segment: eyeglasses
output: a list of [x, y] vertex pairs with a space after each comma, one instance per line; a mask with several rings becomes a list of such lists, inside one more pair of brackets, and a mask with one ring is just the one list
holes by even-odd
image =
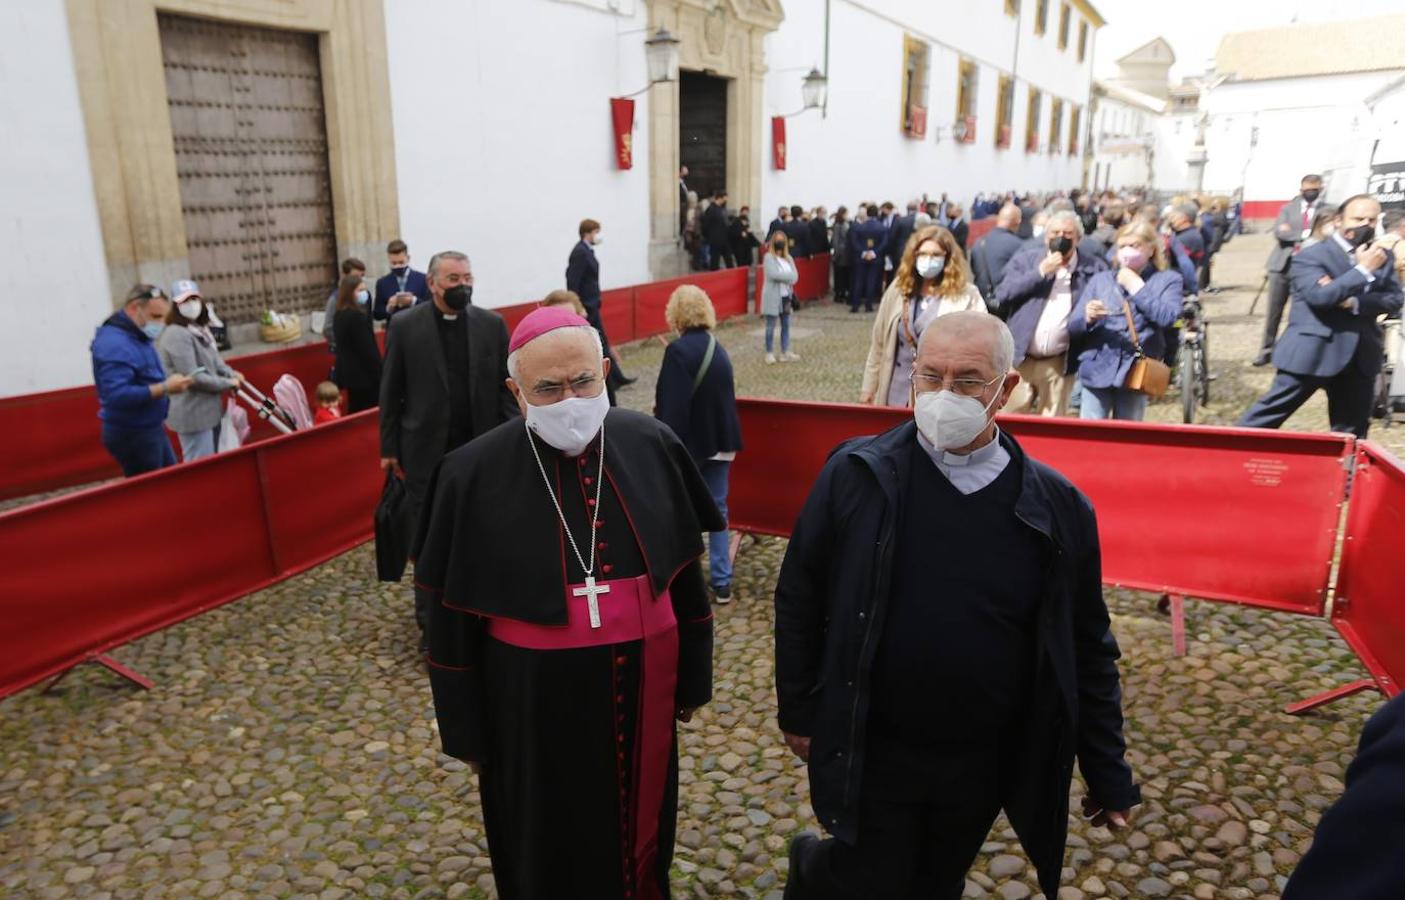
[[556, 384], [544, 385], [534, 388], [529, 392], [534, 401], [533, 405], [543, 405], [557, 402], [564, 398], [568, 386], [572, 396], [590, 399], [598, 396], [603, 385], [602, 379], [595, 375], [590, 375], [571, 380], [566, 385]]
[[987, 381], [983, 381], [978, 378], [956, 378], [949, 381], [938, 375], [914, 372], [913, 381], [918, 393], [934, 391], [939, 391], [945, 388], [960, 395], [970, 397], [977, 397], [983, 392], [985, 388], [999, 380], [1000, 375]]

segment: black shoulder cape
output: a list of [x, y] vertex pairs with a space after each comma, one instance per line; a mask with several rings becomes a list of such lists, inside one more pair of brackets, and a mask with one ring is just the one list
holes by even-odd
[[[562, 527], [528, 443], [529, 437], [523, 419], [511, 420], [445, 456], [433, 474], [414, 547], [415, 582], [441, 592], [445, 604], [482, 615], [544, 625], [566, 624], [565, 575], [561, 562]], [[726, 527], [694, 462], [673, 432], [650, 416], [614, 407], [605, 419], [605, 469], [620, 496], [641, 547], [655, 593], [662, 593], [681, 569], [702, 555], [701, 533]], [[547, 467], [560, 454], [539, 440], [537, 446]]]

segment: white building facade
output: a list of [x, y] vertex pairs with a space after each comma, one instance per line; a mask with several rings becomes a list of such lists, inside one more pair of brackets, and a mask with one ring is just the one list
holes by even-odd
[[[697, 191], [726, 187], [731, 208], [749, 204], [761, 229], [780, 203], [830, 207], [946, 193], [965, 202], [979, 191], [1067, 189], [1082, 183], [1096, 32], [1104, 21], [1086, 0], [979, 0], [962, 8], [889, 0], [550, 0], [58, 0], [14, 7], [0, 72], [0, 102], [23, 126], [0, 149], [0, 204], [6, 211], [0, 263], [10, 304], [42, 297], [0, 340], [0, 397], [89, 383], [87, 345], [95, 328], [132, 284], [195, 276], [232, 323], [252, 322], [263, 309], [310, 312], [324, 302], [342, 256], [362, 257], [374, 278], [385, 272], [385, 242], [403, 237], [418, 268], [438, 249], [460, 249], [471, 255], [476, 277], [475, 301], [489, 307], [527, 302], [563, 285], [565, 262], [581, 218], [603, 222], [602, 285], [607, 288], [680, 274], [678, 165], [689, 163]], [[681, 79], [651, 86], [642, 45], [661, 27], [677, 38]], [[609, 100], [633, 94], [632, 168], [619, 168]], [[815, 66], [828, 77], [824, 108], [803, 110], [801, 79]], [[771, 118], [785, 116], [785, 169], [775, 165]]]

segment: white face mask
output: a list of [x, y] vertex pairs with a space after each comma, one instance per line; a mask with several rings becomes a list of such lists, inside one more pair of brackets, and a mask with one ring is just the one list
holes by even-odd
[[527, 402], [526, 425], [548, 444], [569, 456], [579, 456], [598, 434], [610, 407], [608, 393], [602, 388], [599, 395], [593, 398], [570, 397], [549, 405], [537, 406]]
[[596, 233], [591, 240], [591, 244], [597, 246], [603, 243], [603, 235]]
[[194, 298], [177, 304], [177, 308], [180, 315], [189, 320], [193, 321], [198, 318], [202, 310], [203, 304], [202, 300], [198, 298]]
[[919, 394], [915, 402], [914, 415], [918, 428], [933, 446], [941, 450], [953, 450], [966, 446], [975, 440], [988, 425], [987, 415], [999, 396], [998, 392], [984, 407], [977, 398], [963, 396], [947, 390]]
[[917, 274], [924, 279], [930, 279], [938, 276], [944, 271], [945, 258], [931, 255], [916, 256], [915, 265]]

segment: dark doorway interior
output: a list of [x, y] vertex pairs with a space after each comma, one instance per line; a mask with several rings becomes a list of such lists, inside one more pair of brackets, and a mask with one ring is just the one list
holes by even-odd
[[726, 187], [727, 105], [727, 79], [696, 72], [685, 71], [680, 73], [680, 162], [689, 168], [688, 187], [698, 193], [700, 199]]

